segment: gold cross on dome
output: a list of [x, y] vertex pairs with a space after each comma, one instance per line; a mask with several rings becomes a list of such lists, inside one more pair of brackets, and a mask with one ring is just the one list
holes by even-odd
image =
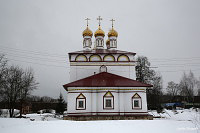
[[88, 25], [88, 21], [91, 19], [87, 18], [85, 19], [87, 22], [87, 27]]
[[99, 22], [99, 27], [101, 24], [101, 22], [100, 22], [102, 19], [100, 15], [97, 19]]
[[109, 21], [112, 21], [112, 28], [113, 26], [113, 22], [116, 20], [112, 19]]

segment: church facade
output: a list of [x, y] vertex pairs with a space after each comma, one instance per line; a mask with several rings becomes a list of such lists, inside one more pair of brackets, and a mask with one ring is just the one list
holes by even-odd
[[146, 91], [147, 87], [152, 87], [152, 85], [142, 83], [135, 80], [136, 76], [135, 71], [135, 67], [136, 63], [135, 58], [136, 53], [118, 50], [117, 47], [118, 43], [117, 42], [118, 33], [113, 27], [113, 18], [112, 21], [112, 27], [108, 34], [108, 39], [105, 44], [107, 45], [104, 47], [104, 42], [105, 32], [101, 28], [100, 20], [102, 20], [100, 17], [96, 20], [99, 20], [99, 26], [94, 34], [95, 38], [95, 43], [92, 47], [92, 40], [93, 32], [89, 29], [88, 24], [88, 18], [87, 21], [87, 26], [83, 33], [83, 50], [69, 53], [70, 69], [70, 83], [65, 84], [63, 86], [67, 92], [67, 114], [64, 119], [84, 120], [99, 119], [119, 119], [128, 118], [126, 119], [144, 118], [144, 119], [148, 118], [147, 106]]

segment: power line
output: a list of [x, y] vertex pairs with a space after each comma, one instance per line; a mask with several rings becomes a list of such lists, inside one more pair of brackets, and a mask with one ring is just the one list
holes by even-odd
[[[199, 66], [200, 64], [161, 64], [159, 65], [155, 65], [158, 67], [176, 67], [191, 66]], [[23, 59], [33, 59], [38, 60], [36, 59], [43, 60], [44, 60], [48, 62], [52, 62], [61, 63], [60, 61], [62, 60], [50, 60], [46, 58], [37, 58], [39, 57], [35, 58], [31, 56], [23, 56]], [[52, 66], [56, 66], [58, 65], [49, 65], [42, 63], [43, 64], [39, 63], [27, 61], [23, 61], [14, 59], [10, 59], [13, 60], [23, 62], [35, 64], [41, 65]], [[171, 71], [160, 71], [163, 72], [171, 72]], [[70, 64], [67, 62], [61, 62], [63, 63]], [[65, 66], [57, 66], [59, 67], [63, 67]], [[116, 70], [111, 70], [114, 71], [118, 71]], [[20, 56], [14, 55], [18, 57]], [[177, 71], [173, 71], [172, 72], [176, 72]], [[80, 69], [82, 68], [77, 68]], [[163, 65], [165, 66], [162, 66]]]
[[41, 57], [43, 58], [35, 56], [34, 57], [29, 55], [23, 55], [25, 54], [20, 55], [19, 53], [15, 54], [11, 53], [5, 53], [5, 52], [3, 53], [9, 56], [10, 55], [11, 56], [18, 57], [23, 59], [27, 59], [38, 60], [52, 62], [65, 63], [69, 64], [68, 63], [67, 60], [59, 60], [51, 58], [52, 59], [48, 58], [45, 58]]
[[162, 72], [179, 72], [192, 71], [200, 71], [200, 69], [194, 69], [192, 70], [178, 70], [166, 71], [159, 71]]
[[37, 55], [48, 56], [57, 57], [66, 58], [67, 56], [67, 54], [65, 55], [56, 54], [44, 52], [36, 51], [27, 50], [19, 49], [8, 47], [7, 47], [0, 45], [1, 49], [12, 51], [23, 53], [32, 54]]
[[[30, 53], [32, 54], [45, 56], [49, 56], [58, 57], [67, 58], [68, 55], [67, 54], [65, 55], [60, 54], [46, 53], [48, 52], [35, 51], [20, 49], [8, 47], [1, 45], [0, 46], [2, 49], [16, 52], [25, 53], [30, 54]], [[200, 60], [200, 57], [188, 57], [184, 58], [152, 58], [148, 59], [151, 60], [153, 62], [163, 62], [178, 61], [189, 61]]]
[[34, 64], [47, 66], [50, 67], [48, 66], [52, 67], [50, 66], [54, 67], [58, 67], [69, 68], [69, 67], [64, 66], [54, 65], [50, 64], [52, 65], [41, 63], [39, 63], [28, 61], [16, 60], [18, 59], [5, 58], [8, 60], [16, 61], [21, 62], [29, 63]]
[[[66, 66], [52, 65], [53, 64], [49, 65], [50, 64], [39, 63], [28, 61], [17, 60], [15, 59], [8, 58], [6, 59], [15, 61], [28, 63], [40, 65], [51, 67], [56, 67], [65, 68], [69, 68], [67, 69], [71, 68]], [[200, 69], [196, 69], [194, 70], [179, 70], [165, 71], [158, 71], [161, 72], [179, 72], [184, 71], [182, 72], [187, 71], [200, 71]], [[75, 69], [80, 69], [91, 70], [95, 70], [97, 69], [83, 68], [76, 68], [78, 67], [74, 68]], [[130, 72], [128, 71], [116, 70], [110, 69], [112, 71], [126, 72]]]
[[[39, 60], [37, 59], [45, 61], [52, 62], [64, 63], [68, 64], [70, 63], [66, 61], [68, 60], [63, 61], [65, 60], [59, 60], [51, 58], [52, 59], [48, 58], [43, 58], [35, 56], [34, 57], [29, 55], [24, 55], [22, 52], [22, 55], [18, 55], [11, 53], [5, 53], [8, 55], [13, 55], [15, 57], [20, 57], [20, 58], [22, 57], [24, 59], [30, 59]], [[188, 64], [157, 64], [153, 66], [156, 66], [156, 68], [159, 67], [175, 67], [190, 66], [199, 66], [200, 64], [200, 63], [188, 63], [190, 64], [186, 63]], [[21, 53], [16, 53], [19, 54]]]
[[[39, 60], [50, 62], [63, 63], [70, 64], [67, 61], [68, 58], [66, 56], [58, 54], [52, 54], [44, 52], [33, 51], [29, 51], [20, 49], [18, 49], [7, 47], [0, 45], [1, 48], [3, 48], [3, 50], [10, 50], [6, 52], [8, 53], [7, 54], [12, 56], [17, 57], [24, 59]], [[179, 61], [191, 61], [200, 60], [200, 57], [190, 57], [186, 58], [175, 58], [155, 59], [150, 59], [155, 61], [152, 62], [162, 62]], [[200, 64], [196, 63], [188, 63], [186, 64], [158, 64], [154, 66], [159, 67], [179, 67], [188, 66], [186, 67], [193, 66], [199, 66]], [[66, 68], [65, 66], [51, 65], [46, 64], [42, 63], [38, 63], [30, 61], [25, 61], [13, 59], [10, 58], [10, 60], [18, 61], [23, 62], [35, 64], [49, 66], [59, 67], [63, 67]], [[55, 58], [65, 58], [66, 63], [62, 60], [52, 59]], [[160, 71], [163, 72], [178, 72], [176, 71]], [[44, 58], [43, 56], [54, 57], [52, 58]], [[30, 54], [36, 55], [38, 56], [30, 56]], [[119, 71], [117, 70], [111, 70], [114, 71]], [[82, 68], [77, 68], [80, 69]], [[189, 70], [184, 70], [187, 71]], [[84, 67], [83, 69], [85, 69]], [[1, 50], [2, 52], [2, 49]]]
[[188, 57], [186, 58], [159, 58], [161, 59], [157, 58], [153, 58], [155, 59], [152, 58], [148, 59], [154, 62], [169, 62], [173, 61], [171, 62], [176, 61], [189, 61], [200, 60], [200, 57]]
[[[54, 65], [50, 64], [39, 63], [28, 61], [17, 60], [17, 59], [6, 58], [6, 59], [16, 61], [28, 63], [40, 65], [46, 66], [55, 67], [67, 68], [70, 69], [68, 68], [75, 69], [80, 69], [91, 70], [95, 70], [97, 69], [85, 68], [79, 68], [81, 67], [77, 68], [78, 67], [74, 68], [65, 66]], [[112, 71], [118, 71], [120, 70], [116, 70], [110, 69]], [[127, 71], [119, 71], [122, 72], [129, 72]]]
[[198, 64], [161, 64], [155, 65], [153, 66], [162, 67], [185, 67], [194, 66], [198, 66], [196, 67], [200, 66], [199, 62]]

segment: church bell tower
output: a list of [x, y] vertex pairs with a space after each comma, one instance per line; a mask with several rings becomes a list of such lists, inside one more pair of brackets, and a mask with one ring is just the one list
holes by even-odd
[[100, 16], [96, 19], [99, 21], [99, 26], [94, 35], [95, 37], [95, 41], [96, 49], [104, 49], [104, 39], [105, 33], [101, 28], [101, 22], [100, 22], [102, 19]]
[[112, 28], [108, 33], [108, 39], [106, 43], [107, 47], [107, 49], [114, 50], [118, 49], [117, 48], [117, 40], [118, 34], [116, 30], [114, 30], [113, 26], [113, 22], [116, 20], [112, 19], [109, 21], [112, 21]]
[[90, 50], [92, 45], [92, 38], [93, 34], [91, 30], [90, 30], [88, 26], [88, 21], [91, 19], [87, 18], [85, 19], [87, 22], [87, 26], [85, 30], [84, 30], [82, 34], [83, 36], [83, 49], [86, 50]]

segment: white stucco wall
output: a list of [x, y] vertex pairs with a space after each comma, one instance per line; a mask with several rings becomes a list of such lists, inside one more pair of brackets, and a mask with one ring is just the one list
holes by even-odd
[[[113, 54], [71, 54], [70, 57], [70, 82], [71, 82], [90, 76], [99, 73], [100, 69], [101, 66], [104, 65], [107, 67], [107, 72], [115, 74], [132, 79], [136, 79], [135, 66], [136, 64], [134, 55], [132, 54], [126, 53], [128, 54], [120, 54], [117, 53]], [[118, 62], [117, 60], [119, 59], [120, 61]], [[129, 60], [127, 58], [128, 56]], [[105, 62], [104, 60], [105, 58]], [[113, 62], [112, 60], [113, 58]]]
[[[135, 66], [130, 66], [132, 65], [128, 66], [129, 65], [125, 66], [119, 66], [121, 65], [112, 66], [107, 66], [112, 63], [95, 63], [99, 66], [83, 66], [85, 65], [81, 66], [82, 65], [78, 66], [70, 66], [70, 82], [72, 82], [86, 77], [94, 75], [94, 73], [99, 73], [100, 69], [101, 66], [104, 65], [107, 67], [107, 72], [111, 73], [125, 77], [132, 79], [136, 80], [134, 79], [136, 78], [135, 75], [136, 75], [135, 70]], [[126, 64], [128, 63], [123, 63]]]
[[[138, 88], [134, 87], [130, 87], [116, 88], [118, 87], [112, 88], [113, 87], [101, 88], [97, 87], [93, 88], [88, 87], [86, 88], [82, 87], [82, 88], [73, 87], [69, 87], [68, 89], [67, 100], [67, 109], [68, 115], [118, 115], [131, 114], [129, 113], [134, 114], [134, 113], [139, 114], [141, 114], [137, 112], [141, 112], [147, 113], [147, 109], [146, 88], [142, 87]], [[103, 96], [109, 91], [110, 91], [114, 97], [114, 109], [103, 109]], [[81, 92], [86, 98], [86, 109], [84, 110], [76, 110], [76, 101], [77, 95], [78, 97]], [[135, 93], [136, 93], [141, 97], [142, 103], [142, 108], [140, 109], [133, 109], [132, 106], [132, 98]], [[122, 89], [126, 89], [126, 90], [124, 90]], [[127, 89], [131, 89], [129, 90], [127, 90]]]
[[[135, 58], [133, 54], [131, 54], [127, 53], [126, 56], [119, 54], [77, 54], [72, 54], [70, 57], [70, 82], [71, 82], [90, 76], [99, 73], [100, 69], [101, 66], [104, 65], [107, 67], [107, 72], [115, 74], [132, 79], [136, 79], [135, 67], [136, 63], [134, 62], [135, 60]], [[129, 58], [130, 62], [127, 59], [126, 61], [127, 56]], [[103, 61], [103, 59], [107, 60], [108, 61]], [[121, 62], [116, 61], [119, 59]], [[112, 56], [114, 57], [112, 62]], [[110, 58], [105, 58], [108, 57]], [[95, 60], [97, 61], [92, 61]]]

